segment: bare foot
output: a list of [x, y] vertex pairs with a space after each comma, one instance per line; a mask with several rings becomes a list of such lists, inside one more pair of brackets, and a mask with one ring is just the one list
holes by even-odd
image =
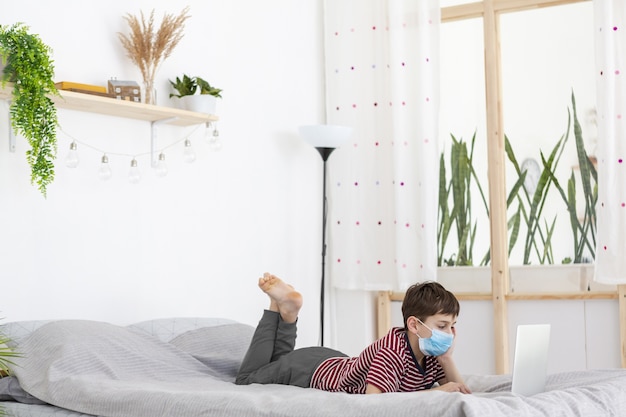
[[277, 277], [266, 272], [263, 277], [259, 279], [259, 286], [270, 298], [272, 303], [270, 309], [275, 306], [285, 322], [292, 323], [296, 321], [300, 309], [302, 305], [302, 295], [292, 287]]

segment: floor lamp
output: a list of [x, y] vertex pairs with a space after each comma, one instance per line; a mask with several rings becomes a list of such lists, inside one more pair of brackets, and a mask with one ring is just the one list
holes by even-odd
[[323, 183], [322, 206], [322, 231], [321, 272], [320, 305], [320, 345], [324, 346], [325, 301], [325, 268], [326, 246], [327, 201], [326, 188], [326, 163], [331, 153], [337, 148], [347, 141], [353, 131], [351, 127], [331, 125], [312, 125], [310, 126], [303, 126], [299, 128], [300, 135], [304, 138], [305, 141], [317, 149], [323, 160]]

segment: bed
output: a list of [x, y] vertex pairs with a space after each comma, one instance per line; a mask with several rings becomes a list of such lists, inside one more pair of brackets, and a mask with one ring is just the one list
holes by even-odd
[[522, 397], [510, 393], [510, 375], [468, 375], [465, 380], [475, 393], [471, 395], [437, 392], [399, 393], [366, 396], [324, 392], [319, 390], [277, 385], [236, 386], [232, 381], [252, 335], [253, 327], [227, 319], [213, 318], [169, 318], [149, 321], [123, 326], [102, 322], [82, 320], [38, 321], [6, 323], [0, 330], [12, 340], [12, 346], [23, 355], [12, 368], [12, 376], [0, 379], [0, 404], [8, 414], [17, 417], [87, 417], [92, 416], [123, 417], [276, 416], [443, 416], [626, 416], [626, 370], [612, 369], [557, 374], [549, 376], [547, 392], [530, 397]]

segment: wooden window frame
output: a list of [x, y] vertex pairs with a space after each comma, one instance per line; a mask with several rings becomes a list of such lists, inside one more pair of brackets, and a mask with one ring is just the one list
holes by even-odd
[[[500, 14], [592, 1], [590, 0], [485, 0], [483, 1], [441, 8], [441, 19], [442, 23], [475, 18], [483, 18], [486, 109], [489, 196], [490, 218], [491, 274], [492, 290], [489, 296], [493, 303], [494, 319], [495, 365], [497, 373], [509, 373], [508, 319], [507, 300], [511, 298], [509, 287], [508, 243], [507, 230], [505, 163], [502, 86], [500, 38]], [[615, 296], [619, 301], [619, 309], [621, 356], [622, 367], [626, 368], [626, 285], [619, 285]], [[546, 298], [550, 298], [550, 294], [544, 294]]]

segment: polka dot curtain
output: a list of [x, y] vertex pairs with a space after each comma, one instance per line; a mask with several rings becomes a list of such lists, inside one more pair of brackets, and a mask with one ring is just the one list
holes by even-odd
[[350, 142], [338, 149], [329, 160], [328, 181], [329, 209], [329, 229], [328, 262], [331, 285], [338, 288], [364, 290], [403, 290], [416, 281], [436, 280], [436, 246], [438, 155], [437, 145], [438, 107], [438, 40], [440, 13], [438, 0], [327, 0], [325, 6], [327, 109], [329, 124], [346, 125], [355, 128]]
[[595, 280], [606, 284], [626, 284], [626, 240], [622, 234], [626, 234], [626, 83], [623, 78], [626, 74], [624, 63], [626, 59], [626, 2], [622, 0], [594, 0], [596, 40], [596, 50], [599, 140], [598, 141], [598, 171], [597, 238]]

